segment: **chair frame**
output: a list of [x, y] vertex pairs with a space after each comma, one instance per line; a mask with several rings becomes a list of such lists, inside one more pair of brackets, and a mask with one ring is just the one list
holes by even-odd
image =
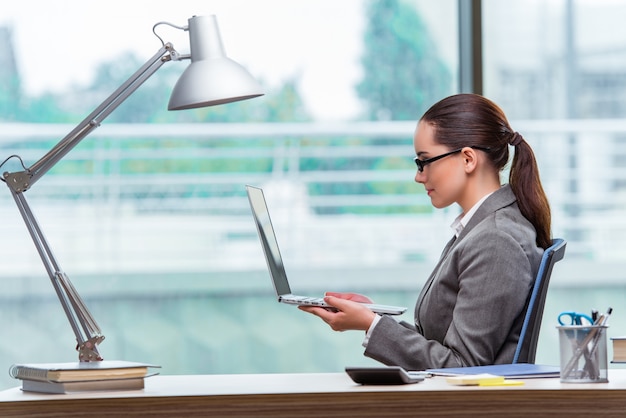
[[528, 300], [527, 307], [522, 328], [520, 333], [520, 337], [512, 363], [529, 363], [534, 364], [539, 336], [547, 293], [553, 268], [556, 263], [564, 258], [566, 244], [566, 240], [559, 238], [552, 239], [552, 245], [544, 251], [544, 252], [533, 288]]

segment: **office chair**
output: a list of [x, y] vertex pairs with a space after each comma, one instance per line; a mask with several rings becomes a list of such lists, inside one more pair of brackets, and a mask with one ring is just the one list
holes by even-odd
[[554, 265], [564, 257], [566, 245], [565, 239], [555, 238], [549, 248], [544, 251], [537, 275], [529, 300], [519, 340], [512, 363], [529, 363], [534, 364], [541, 324], [547, 292], [551, 275]]

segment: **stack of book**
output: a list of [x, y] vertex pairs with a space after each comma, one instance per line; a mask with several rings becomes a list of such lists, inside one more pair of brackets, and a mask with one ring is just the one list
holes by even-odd
[[95, 362], [44, 363], [30, 364], [13, 364], [8, 372], [13, 378], [22, 380], [22, 391], [53, 393], [60, 393], [111, 390], [135, 390], [144, 388], [144, 379], [158, 373], [150, 373], [150, 369], [158, 366], [142, 363], [123, 361], [99, 361]]
[[611, 338], [613, 346], [613, 356], [612, 363], [626, 363], [626, 335], [621, 337], [615, 337]]

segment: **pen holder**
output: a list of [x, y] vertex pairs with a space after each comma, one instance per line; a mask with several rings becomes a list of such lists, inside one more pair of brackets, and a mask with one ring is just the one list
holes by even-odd
[[608, 382], [608, 369], [606, 325], [577, 325], [575, 326], [558, 326], [560, 354], [560, 381], [571, 383], [603, 383]]

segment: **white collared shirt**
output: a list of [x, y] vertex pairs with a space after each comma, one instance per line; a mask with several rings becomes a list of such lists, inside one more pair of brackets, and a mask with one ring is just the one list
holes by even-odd
[[469, 222], [475, 213], [482, 204], [493, 192], [491, 192], [484, 196], [466, 213], [461, 213], [453, 222], [450, 226], [454, 231], [457, 238], [460, 234], [464, 228]]

